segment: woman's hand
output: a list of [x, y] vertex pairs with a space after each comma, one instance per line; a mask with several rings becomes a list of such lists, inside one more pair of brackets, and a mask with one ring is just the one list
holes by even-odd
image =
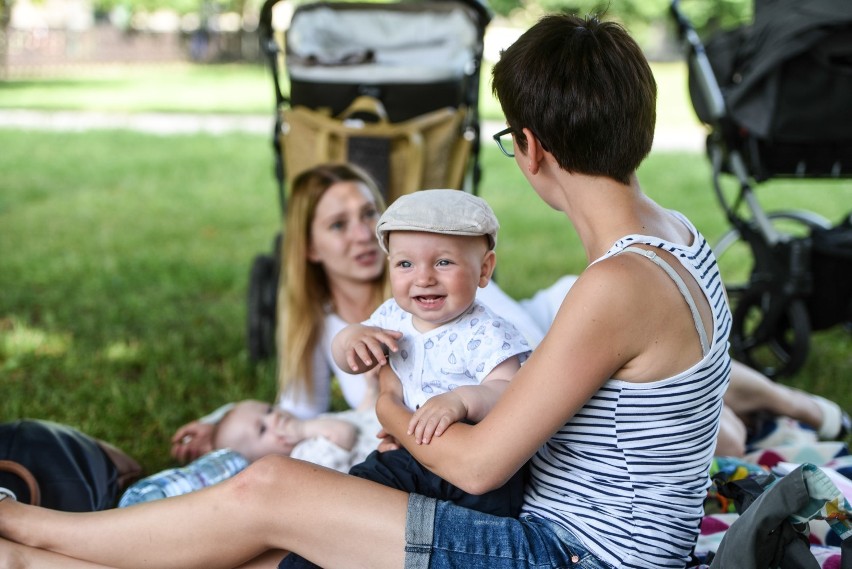
[[382, 428], [376, 435], [380, 440], [380, 441], [376, 449], [380, 452], [384, 452], [392, 450], [396, 450], [400, 448], [400, 444], [394, 437], [390, 435]]
[[176, 431], [171, 440], [171, 456], [182, 463], [187, 463], [213, 450], [212, 438], [214, 427], [212, 424], [205, 423], [195, 420], [181, 427]]

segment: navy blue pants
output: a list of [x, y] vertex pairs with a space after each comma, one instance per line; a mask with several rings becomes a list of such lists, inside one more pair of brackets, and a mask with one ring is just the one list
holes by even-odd
[[[363, 462], [352, 467], [349, 474], [410, 493], [418, 494], [444, 501], [450, 501], [465, 508], [503, 517], [515, 517], [519, 515], [523, 499], [526, 468], [522, 468], [502, 487], [481, 495], [473, 495], [465, 492], [434, 474], [415, 460], [407, 450], [400, 449], [384, 452], [373, 451]], [[278, 569], [320, 569], [316, 565], [296, 554], [290, 554], [279, 563]]]

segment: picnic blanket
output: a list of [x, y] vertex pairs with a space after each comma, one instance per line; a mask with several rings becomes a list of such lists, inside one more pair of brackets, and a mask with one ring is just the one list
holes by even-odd
[[812, 500], [807, 518], [797, 520], [809, 545], [810, 551], [820, 569], [841, 569], [841, 543], [843, 539], [852, 536], [852, 521], [848, 517], [852, 512], [852, 457], [846, 443], [818, 441], [815, 432], [789, 419], [777, 419], [774, 426], [763, 438], [752, 442], [748, 453], [743, 458], [719, 457], [714, 459], [710, 474], [715, 483], [708, 491], [699, 537], [695, 549], [693, 563], [688, 567], [707, 568], [714, 559], [727, 532], [739, 517], [734, 502], [720, 492], [720, 488], [728, 482], [762, 480], [773, 474], [776, 482], [806, 464], [805, 469], [818, 470], [820, 479], [833, 489], [832, 498], [825, 500]]

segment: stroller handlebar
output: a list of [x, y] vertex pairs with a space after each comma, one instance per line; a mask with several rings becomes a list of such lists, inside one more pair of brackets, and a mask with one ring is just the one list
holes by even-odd
[[686, 44], [688, 55], [696, 69], [696, 76], [702, 93], [708, 106], [708, 110], [713, 120], [717, 121], [726, 116], [727, 112], [722, 92], [704, 48], [704, 45], [693, 25], [680, 8], [680, 0], [671, 0], [670, 11], [677, 26], [678, 35]]

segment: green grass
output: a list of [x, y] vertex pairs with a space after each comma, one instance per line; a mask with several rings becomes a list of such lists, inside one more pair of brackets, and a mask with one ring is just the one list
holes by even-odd
[[[245, 299], [250, 263], [255, 254], [270, 251], [279, 216], [269, 139], [247, 134], [159, 136], [110, 130], [81, 133], [23, 131], [0, 128], [0, 335], [0, 420], [32, 416], [66, 423], [120, 445], [153, 471], [169, 466], [167, 439], [175, 428], [226, 401], [247, 397], [271, 399], [275, 392], [273, 365], [250, 366], [245, 345]], [[272, 82], [266, 67], [226, 65], [134, 67], [109, 74], [0, 82], [0, 109], [253, 113], [273, 115]], [[563, 274], [580, 272], [586, 264], [576, 236], [565, 220], [535, 197], [517, 168], [485, 140], [481, 194], [491, 202], [501, 220], [498, 275], [502, 287], [517, 298], [528, 296]], [[645, 191], [663, 204], [685, 212], [712, 241], [728, 228], [710, 187], [709, 165], [701, 154], [656, 153], [639, 172]], [[852, 363], [849, 333], [837, 328], [814, 334], [811, 355], [804, 369], [788, 382], [837, 399], [852, 409], [852, 393], [846, 383]], [[774, 183], [759, 193], [766, 209], [804, 208], [836, 220], [851, 208], [852, 182], [826, 184]], [[697, 123], [687, 99], [683, 64], [653, 64], [659, 88], [659, 128], [687, 128]], [[499, 105], [490, 97], [487, 69], [483, 70], [482, 116], [500, 121]]]
[[270, 399], [275, 393], [270, 369], [251, 369], [244, 350], [244, 297], [249, 264], [254, 254], [267, 249], [277, 226], [278, 215], [267, 142], [256, 136], [189, 136], [169, 138], [105, 131], [89, 134], [44, 133], [3, 131], [0, 159], [4, 190], [0, 196], [0, 382], [4, 394], [0, 418], [37, 417], [68, 423], [120, 444], [154, 470], [168, 464], [166, 438], [180, 423], [229, 399], [251, 396]]
[[271, 75], [266, 67], [259, 65], [200, 65], [177, 64], [152, 66], [139, 65], [124, 66], [119, 70], [109, 70], [65, 77], [0, 81], [0, 108], [23, 108], [37, 110], [76, 110], [114, 112], [257, 113], [272, 115], [276, 105]]
[[[271, 399], [275, 391], [272, 365], [250, 366], [245, 346], [245, 298], [250, 262], [255, 254], [269, 251], [279, 215], [268, 139], [252, 135], [162, 137], [122, 131], [78, 133], [34, 132], [0, 129], [0, 168], [3, 190], [0, 194], [0, 300], [0, 418], [37, 417], [66, 423], [117, 444], [139, 459], [150, 472], [170, 465], [167, 439], [176, 427], [226, 401], [247, 397]], [[563, 274], [580, 272], [585, 263], [575, 235], [563, 218], [534, 197], [514, 164], [489, 145], [485, 146], [481, 194], [493, 204], [502, 224], [498, 276], [503, 287], [513, 296], [524, 297]], [[701, 154], [653, 154], [639, 174], [648, 193], [665, 204], [685, 211], [710, 238], [720, 235], [726, 226], [709, 187], [708, 166]], [[791, 383], [837, 399], [852, 409], [847, 373], [852, 363], [848, 332], [836, 329], [815, 335], [813, 351], [805, 369]], [[767, 203], [815, 209], [833, 217], [852, 203], [852, 183], [829, 190], [782, 187], [769, 193]]]

